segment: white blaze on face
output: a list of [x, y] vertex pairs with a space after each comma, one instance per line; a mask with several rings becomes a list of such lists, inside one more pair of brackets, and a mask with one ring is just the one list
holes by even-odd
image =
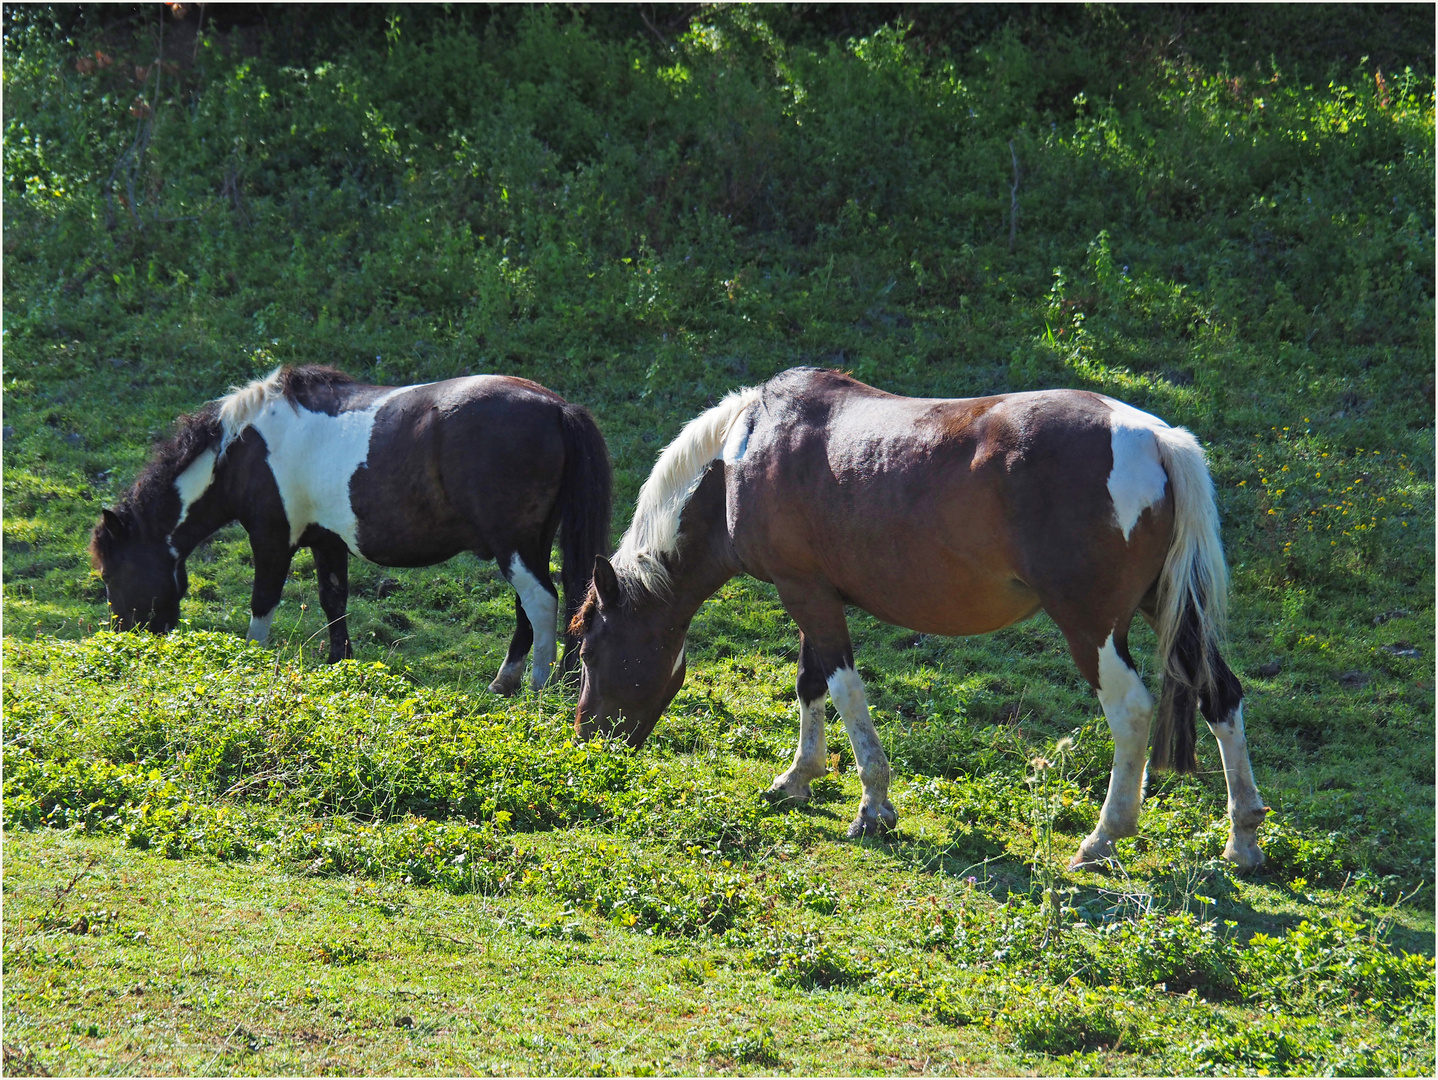
[[1154, 430], [1169, 427], [1162, 420], [1116, 400], [1104, 398], [1110, 409], [1111, 439], [1113, 463], [1107, 486], [1113, 503], [1116, 522], [1127, 540], [1143, 511], [1163, 499], [1167, 484], [1167, 476], [1159, 460]]
[[295, 546], [309, 524], [317, 525], [339, 535], [352, 553], [358, 553], [357, 524], [350, 497], [350, 479], [367, 460], [371, 435], [378, 410], [391, 398], [413, 387], [391, 389], [362, 410], [343, 411], [333, 417], [281, 399], [269, 402], [251, 423], [267, 443], [269, 465], [277, 485], [290, 528], [290, 543]]

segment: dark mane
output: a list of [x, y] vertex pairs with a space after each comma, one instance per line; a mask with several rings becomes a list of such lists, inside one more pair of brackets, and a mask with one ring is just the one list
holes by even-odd
[[[176, 418], [176, 435], [155, 447], [150, 460], [142, 469], [131, 489], [122, 496], [112, 512], [124, 525], [127, 532], [139, 536], [147, 536], [160, 510], [159, 502], [172, 494], [174, 480], [202, 453], [217, 446], [221, 435], [217, 404], [211, 401], [196, 412]], [[109, 536], [102, 523], [94, 528], [89, 548], [92, 564], [98, 566], [102, 557], [109, 552]]]
[[356, 384], [356, 380], [345, 372], [324, 365], [307, 365], [298, 367], [286, 367], [279, 373], [284, 396], [292, 403], [303, 403], [314, 394], [332, 390], [337, 387]]

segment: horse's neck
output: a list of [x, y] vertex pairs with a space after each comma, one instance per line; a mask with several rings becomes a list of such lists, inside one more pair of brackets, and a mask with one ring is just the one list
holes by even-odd
[[677, 551], [669, 566], [674, 608], [687, 620], [692, 617], [702, 603], [725, 583], [742, 571], [728, 533], [723, 465], [721, 465], [709, 470], [686, 505], [680, 523]]
[[236, 519], [240, 512], [234, 497], [233, 473], [236, 467], [244, 468], [238, 445], [233, 445], [227, 454], [216, 462], [208, 485], [186, 506], [182, 505], [183, 519], [171, 524], [169, 542], [182, 558], [186, 557], [196, 546], [218, 530]]

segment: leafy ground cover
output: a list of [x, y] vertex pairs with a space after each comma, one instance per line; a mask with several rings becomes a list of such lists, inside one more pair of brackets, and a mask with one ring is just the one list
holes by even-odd
[[[1244, 35], [1210, 13], [1174, 37], [1163, 10], [976, 13], [971, 23], [899, 22], [762, 7], [706, 10], [635, 37], [611, 15], [389, 11], [326, 35], [180, 26], [8, 8], [5, 27], [4, 692], [4, 1064], [7, 1072], [986, 1072], [1431, 1074], [1433, 1067], [1433, 56], [1403, 54], [1390, 9], [1348, 10], [1345, 41], [1374, 43], [1370, 59], [1324, 53], [1330, 9], [1263, 9]], [[572, 741], [572, 689], [504, 702], [484, 690], [503, 656], [513, 604], [494, 569], [467, 559], [417, 572], [352, 568], [354, 662], [327, 669], [309, 558], [297, 559], [269, 650], [246, 645], [249, 545], [233, 526], [194, 554], [183, 631], [162, 640], [105, 633], [104, 593], [83, 555], [88, 529], [180, 413], [279, 363], [320, 361], [382, 383], [497, 370], [530, 376], [591, 407], [611, 442], [621, 522], [658, 448], [706, 402], [796, 363], [832, 364], [898, 393], [961, 395], [1059, 385], [1100, 389], [1194, 429], [1209, 447], [1235, 580], [1231, 639], [1260, 789], [1272, 806], [1263, 872], [1238, 878], [1220, 864], [1224, 786], [1211, 743], [1200, 776], [1161, 779], [1115, 874], [1065, 873], [1062, 863], [1097, 816], [1111, 747], [1096, 702], [1043, 618], [975, 641], [926, 638], [855, 614], [855, 650], [894, 769], [902, 832], [883, 842], [843, 839], [858, 784], [842, 739], [813, 808], [781, 814], [757, 799], [793, 749], [795, 634], [769, 586], [736, 579], [702, 609], [689, 638], [690, 678], [643, 753]]]

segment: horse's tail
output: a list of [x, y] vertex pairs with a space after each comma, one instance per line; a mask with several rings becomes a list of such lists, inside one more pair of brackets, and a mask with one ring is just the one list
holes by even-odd
[[1174, 501], [1174, 535], [1159, 578], [1156, 628], [1163, 675], [1162, 693], [1154, 726], [1150, 764], [1156, 770], [1171, 769], [1180, 773], [1196, 771], [1196, 710], [1201, 696], [1214, 700], [1222, 664], [1217, 653], [1226, 614], [1228, 583], [1213, 485], [1200, 444], [1187, 429], [1167, 427], [1155, 430], [1160, 459], [1171, 484]]
[[[566, 630], [587, 593], [596, 557], [608, 551], [612, 503], [612, 470], [605, 440], [588, 410], [578, 404], [564, 403], [561, 414], [564, 460], [559, 493], [562, 582], [565, 594], [564, 626]], [[568, 671], [577, 660], [566, 649], [564, 668]]]

